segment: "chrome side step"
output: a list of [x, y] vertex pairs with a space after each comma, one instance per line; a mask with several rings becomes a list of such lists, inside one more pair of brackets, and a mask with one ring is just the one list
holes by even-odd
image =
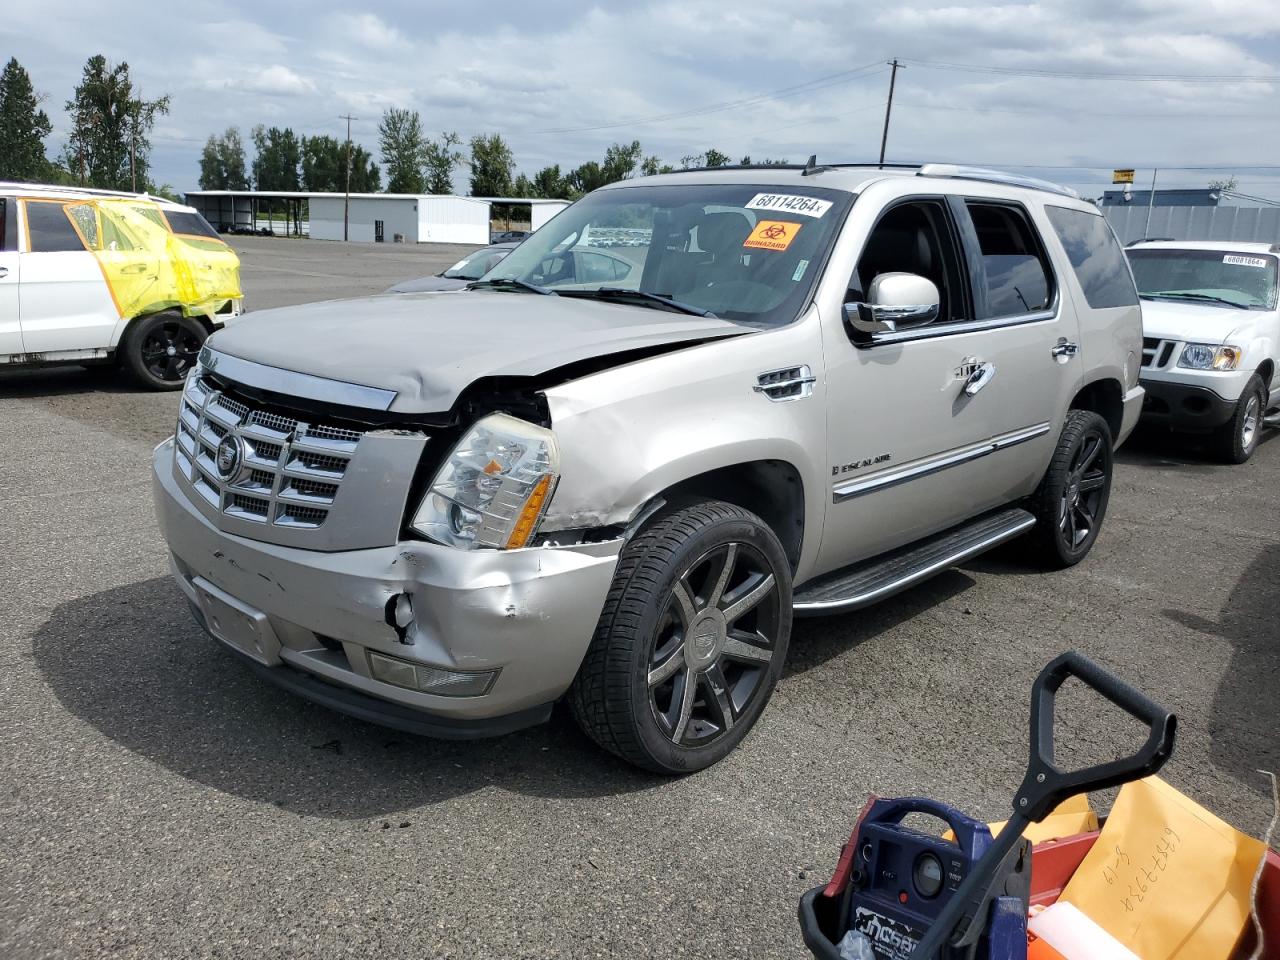
[[950, 567], [980, 554], [1029, 530], [1037, 522], [1032, 514], [1022, 508], [1009, 508], [980, 518], [872, 560], [833, 572], [803, 585], [795, 591], [792, 607], [797, 615], [808, 616], [850, 611], [871, 604], [908, 588]]

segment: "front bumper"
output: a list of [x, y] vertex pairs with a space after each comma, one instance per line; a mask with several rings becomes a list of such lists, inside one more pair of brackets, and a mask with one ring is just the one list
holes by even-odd
[[[173, 441], [166, 441], [155, 452], [153, 485], [158, 521], [171, 553], [172, 573], [202, 622], [211, 596], [257, 622], [263, 643], [236, 650], [276, 683], [335, 709], [390, 726], [440, 736], [472, 736], [499, 733], [546, 718], [550, 703], [567, 690], [587, 649], [613, 576], [622, 542], [510, 551], [465, 551], [412, 540], [381, 548], [324, 553], [265, 543], [221, 532], [192, 504], [173, 476]], [[466, 697], [424, 693], [374, 679], [368, 666], [371, 651], [449, 671], [500, 671], [486, 694]], [[392, 627], [387, 612], [399, 595], [407, 595], [413, 608], [411, 622]]]
[[1144, 379], [1140, 382], [1147, 392], [1142, 411], [1143, 421], [1186, 432], [1209, 432], [1227, 422], [1235, 412], [1236, 401], [1225, 398], [1209, 387], [1201, 385], [1168, 380]]

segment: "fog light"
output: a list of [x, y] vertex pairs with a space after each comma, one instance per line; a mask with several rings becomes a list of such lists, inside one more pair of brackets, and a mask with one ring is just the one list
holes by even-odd
[[464, 672], [420, 665], [370, 650], [368, 654], [371, 673], [374, 678], [397, 686], [443, 696], [467, 697], [483, 695], [489, 691], [497, 677], [498, 671], [484, 671]]

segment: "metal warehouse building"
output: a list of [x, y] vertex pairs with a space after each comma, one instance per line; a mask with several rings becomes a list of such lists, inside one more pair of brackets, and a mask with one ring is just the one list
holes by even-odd
[[[529, 207], [531, 229], [535, 231], [569, 203], [559, 200], [372, 193], [349, 194], [348, 237], [353, 242], [453, 243], [482, 245], [489, 243], [492, 208], [494, 203]], [[267, 210], [288, 214], [282, 230], [287, 235], [308, 233], [312, 239], [343, 240], [345, 194], [340, 193], [201, 190], [186, 192], [186, 201], [200, 211], [216, 228], [256, 227]], [[307, 213], [304, 228], [304, 202]]]

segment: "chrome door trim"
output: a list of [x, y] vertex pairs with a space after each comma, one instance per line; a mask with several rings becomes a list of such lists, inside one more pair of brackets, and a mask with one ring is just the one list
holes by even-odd
[[1050, 422], [1043, 422], [1011, 432], [995, 436], [981, 442], [959, 448], [872, 475], [848, 481], [833, 487], [833, 503], [839, 503], [896, 486], [946, 470], [1029, 441], [1049, 433], [1051, 426]]
[[891, 333], [876, 334], [873, 339], [865, 342], [855, 342], [854, 346], [860, 349], [872, 348], [892, 344], [999, 329], [1007, 327], [1059, 320], [1059, 304], [1055, 302], [1052, 308], [1045, 311], [1010, 317], [955, 322], [911, 328]]
[[224, 376], [237, 383], [290, 397], [296, 397], [345, 406], [365, 408], [384, 412], [388, 410], [399, 394], [395, 391], [325, 378], [266, 365], [218, 352], [206, 345], [201, 350], [198, 361], [206, 370], [218, 376]]

